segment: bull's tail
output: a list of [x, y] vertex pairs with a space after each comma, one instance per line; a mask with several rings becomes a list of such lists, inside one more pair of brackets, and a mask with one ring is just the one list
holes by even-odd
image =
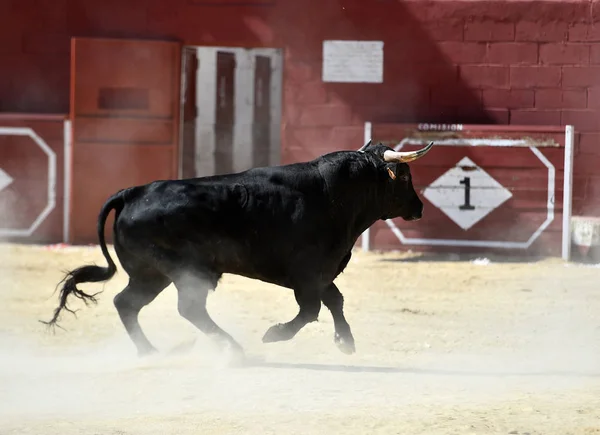
[[102, 208], [99, 214], [97, 224], [97, 233], [101, 250], [108, 264], [108, 267], [103, 267], [92, 265], [83, 266], [68, 272], [59, 285], [62, 284], [59, 299], [59, 305], [55, 310], [51, 321], [40, 321], [48, 326], [56, 326], [61, 312], [65, 310], [74, 314], [76, 313], [66, 305], [70, 294], [84, 301], [87, 306], [89, 302], [96, 303], [96, 295], [101, 292], [90, 295], [78, 289], [76, 284], [88, 282], [99, 282], [108, 280], [113, 277], [116, 272], [116, 266], [110, 255], [105, 242], [104, 228], [107, 217], [113, 209], [116, 211], [115, 220], [125, 204], [122, 195], [122, 190], [108, 199]]

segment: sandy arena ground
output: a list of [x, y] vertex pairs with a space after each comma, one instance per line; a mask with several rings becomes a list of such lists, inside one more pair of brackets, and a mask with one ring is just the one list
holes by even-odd
[[[308, 325], [290, 342], [263, 345], [260, 338], [271, 324], [291, 319], [297, 310], [292, 291], [233, 276], [225, 276], [218, 290], [209, 296], [209, 310], [216, 322], [237, 339], [255, 361], [250, 367], [230, 368], [223, 365], [226, 357], [176, 313], [176, 290], [170, 285], [139, 317], [150, 339], [163, 353], [155, 359], [138, 359], [112, 304], [112, 297], [125, 286], [126, 274], [121, 271], [105, 285], [97, 306], [86, 307], [77, 300], [71, 306], [81, 308], [76, 318], [66, 312], [61, 325], [67, 330], [50, 334], [37, 319], [49, 319], [58, 299], [53, 291], [64, 270], [90, 262], [105, 265], [99, 249], [83, 247], [53, 251], [43, 247], [0, 245], [0, 435], [17, 434], [61, 435], [214, 434], [600, 434], [600, 268], [548, 260], [533, 263], [462, 261], [447, 257], [418, 259], [409, 254], [366, 254], [359, 251], [337, 282], [346, 298], [346, 313], [357, 341], [357, 353], [350, 357], [339, 352], [333, 342], [333, 325], [329, 312], [323, 306], [319, 322]], [[91, 292], [103, 289], [102, 285], [87, 284], [81, 288]], [[172, 353], [173, 349], [193, 342], [186, 353]]]

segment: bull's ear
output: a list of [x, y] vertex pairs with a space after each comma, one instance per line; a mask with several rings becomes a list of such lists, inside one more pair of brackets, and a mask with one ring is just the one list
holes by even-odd
[[370, 140], [357, 151], [362, 152], [364, 152], [365, 149], [371, 145], [372, 141], [373, 140]]
[[391, 169], [388, 167], [386, 168], [389, 175], [392, 180], [395, 180], [396, 178], [396, 176], [392, 169]]

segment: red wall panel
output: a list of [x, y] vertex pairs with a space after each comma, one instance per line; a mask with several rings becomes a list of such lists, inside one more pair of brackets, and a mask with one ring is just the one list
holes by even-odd
[[[97, 242], [96, 220], [100, 209], [105, 200], [120, 189], [161, 179], [177, 178], [178, 157], [180, 52], [181, 46], [177, 43], [163, 41], [129, 40], [101, 38], [78, 38], [73, 40], [71, 111], [73, 142], [73, 164], [70, 241], [76, 243]], [[107, 239], [112, 240], [112, 233], [108, 232]]]
[[[28, 115], [5, 115], [0, 115], [0, 128], [5, 130], [0, 134], [0, 169], [11, 178], [12, 182], [0, 191], [0, 240], [20, 242], [49, 243], [63, 241], [64, 197], [64, 153], [65, 143], [64, 138], [65, 118], [60, 116]], [[54, 154], [53, 178], [49, 166], [49, 157], [30, 135], [17, 135], [17, 128], [27, 128], [40, 138], [43, 143], [49, 147], [48, 153]], [[23, 231], [32, 227], [36, 221], [52, 201], [51, 195], [54, 195], [54, 205], [47, 215], [30, 234], [15, 234], [8, 231]]]

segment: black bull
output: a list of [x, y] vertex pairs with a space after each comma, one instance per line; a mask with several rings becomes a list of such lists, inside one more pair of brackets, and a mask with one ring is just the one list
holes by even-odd
[[275, 167], [257, 168], [239, 173], [192, 179], [159, 181], [122, 190], [110, 197], [100, 211], [97, 226], [99, 244], [109, 267], [89, 265], [72, 270], [64, 277], [59, 303], [49, 324], [55, 324], [62, 310], [72, 311], [67, 306], [68, 296], [73, 295], [85, 301], [96, 299], [77, 288], [78, 283], [106, 281], [116, 273], [116, 266], [108, 252], [104, 235], [104, 225], [109, 213], [115, 209], [114, 248], [122, 266], [129, 276], [129, 284], [113, 300], [125, 329], [141, 355], [156, 351], [138, 323], [138, 313], [172, 282], [178, 290], [178, 312], [204, 333], [212, 336], [231, 346], [239, 356], [244, 356], [241, 346], [211, 319], [205, 307], [208, 290], [215, 289], [222, 274], [231, 273], [293, 289], [300, 311], [291, 321], [270, 327], [262, 339], [265, 343], [292, 339], [307, 323], [317, 320], [322, 303], [330, 310], [335, 326], [335, 343], [345, 353], [355, 353], [354, 339], [343, 312], [343, 297], [333, 280], [346, 268], [357, 238], [377, 220], [399, 217], [409, 221], [421, 218], [423, 205], [413, 187], [408, 162], [419, 158], [431, 149], [432, 144], [416, 152], [395, 152], [385, 145], [368, 143], [358, 151], [341, 151], [329, 153], [311, 161]]

